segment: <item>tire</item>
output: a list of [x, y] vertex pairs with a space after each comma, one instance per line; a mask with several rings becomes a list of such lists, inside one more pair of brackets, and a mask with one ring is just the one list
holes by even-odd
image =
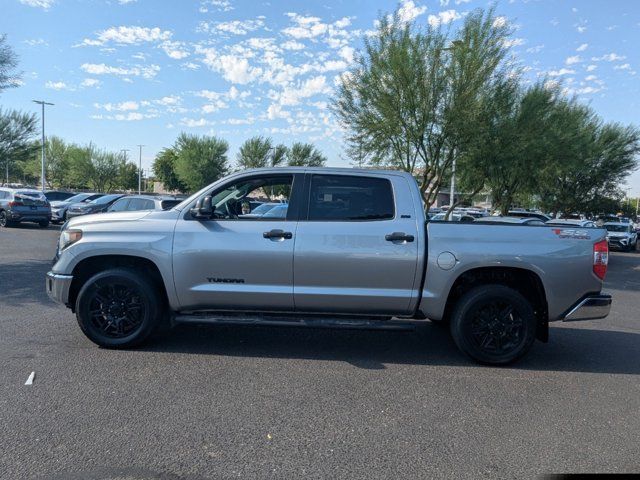
[[9, 228], [15, 226], [14, 222], [13, 222], [8, 219], [5, 211], [0, 211], [0, 227], [5, 228]]
[[463, 295], [456, 304], [451, 319], [451, 334], [458, 348], [479, 363], [494, 365], [503, 365], [511, 363], [524, 356], [531, 348], [535, 340], [537, 323], [532, 306], [521, 294], [510, 288], [500, 285], [487, 285], [474, 288]]
[[137, 346], [144, 342], [154, 331], [161, 322], [164, 308], [164, 301], [157, 288], [150, 280], [129, 269], [123, 268], [115, 268], [98, 273], [87, 280], [81, 288], [76, 301], [76, 315], [78, 323], [84, 334], [93, 342], [102, 347], [118, 349]]
[[46, 228], [48, 227], [50, 222], [48, 221], [41, 221], [37, 224], [42, 228]]

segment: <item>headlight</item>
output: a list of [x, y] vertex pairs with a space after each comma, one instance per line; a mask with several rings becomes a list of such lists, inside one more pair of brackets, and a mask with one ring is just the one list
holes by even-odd
[[64, 230], [62, 231], [59, 239], [58, 250], [60, 252], [69, 246], [78, 241], [82, 238], [82, 230], [76, 230], [70, 229], [72, 230]]

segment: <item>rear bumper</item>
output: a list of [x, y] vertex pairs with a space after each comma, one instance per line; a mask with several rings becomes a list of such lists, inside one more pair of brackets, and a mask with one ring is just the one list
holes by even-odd
[[51, 271], [46, 274], [46, 290], [49, 297], [53, 300], [64, 305], [68, 305], [70, 287], [73, 279], [73, 275], [68, 275], [56, 274]]
[[8, 219], [12, 221], [18, 222], [22, 221], [33, 222], [37, 222], [46, 220], [49, 221], [51, 220], [51, 212], [26, 212], [8, 211]]
[[601, 294], [597, 295], [591, 295], [583, 299], [570, 309], [568, 313], [564, 316], [563, 321], [570, 321], [589, 320], [605, 318], [609, 314], [612, 301], [611, 295], [605, 294]]

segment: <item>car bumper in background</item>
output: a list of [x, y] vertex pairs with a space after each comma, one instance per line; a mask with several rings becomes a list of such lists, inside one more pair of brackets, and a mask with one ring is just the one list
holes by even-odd
[[22, 221], [33, 222], [46, 221], [44, 220], [51, 221], [51, 212], [33, 212], [35, 213], [28, 212], [24, 212], [8, 211], [8, 219], [12, 221], [18, 222]]
[[605, 294], [600, 294], [598, 295], [592, 295], [583, 299], [568, 312], [563, 319], [563, 321], [570, 321], [589, 320], [605, 318], [609, 314], [612, 301], [611, 295]]
[[64, 305], [67, 305], [69, 297], [69, 292], [73, 276], [69, 275], [57, 274], [49, 271], [46, 275], [46, 288], [48, 296], [53, 300]]

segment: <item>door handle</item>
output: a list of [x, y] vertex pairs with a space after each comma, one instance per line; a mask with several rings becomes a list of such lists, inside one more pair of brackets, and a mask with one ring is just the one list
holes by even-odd
[[412, 235], [408, 235], [403, 232], [396, 232], [389, 234], [385, 235], [385, 240], [388, 241], [395, 242], [397, 241], [412, 242], [414, 241], [414, 236]]
[[286, 232], [282, 230], [278, 229], [275, 229], [270, 231], [266, 232], [263, 233], [263, 237], [267, 239], [281, 238], [286, 239], [290, 239], [293, 237], [292, 232]]

